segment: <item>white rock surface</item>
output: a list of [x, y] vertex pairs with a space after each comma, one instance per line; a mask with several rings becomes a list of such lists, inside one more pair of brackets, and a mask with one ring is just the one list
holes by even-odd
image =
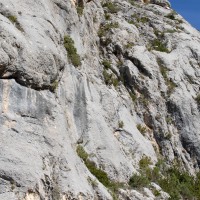
[[[167, 160], [168, 164], [172, 163], [174, 159], [178, 159], [183, 167], [192, 173], [198, 172], [200, 161], [200, 107], [195, 99], [200, 92], [200, 33], [189, 25], [180, 15], [176, 15], [174, 20], [165, 17], [172, 12], [169, 2], [152, 1], [152, 5], [137, 3], [133, 6], [127, 1], [115, 0], [120, 9], [117, 13], [112, 13], [109, 21], [104, 18], [105, 7], [103, 8], [100, 0], [84, 1], [83, 15], [79, 17], [74, 2], [67, 0], [0, 0], [0, 151], [0, 200], [57, 200], [78, 199], [82, 200], [91, 199], [113, 199], [112, 195], [107, 188], [94, 177], [77, 154], [76, 149], [78, 144], [82, 145], [98, 168], [104, 170], [112, 181], [127, 183], [132, 175], [138, 168], [138, 161], [146, 154], [155, 165], [161, 153]], [[70, 62], [63, 44], [65, 35], [69, 35], [74, 39], [75, 45], [80, 56], [82, 65], [76, 68]], [[132, 190], [126, 189], [120, 191], [120, 199], [157, 199], [149, 189], [142, 192]], [[104, 83], [102, 60], [110, 60], [112, 66], [109, 73], [118, 78], [119, 84], [115, 87]], [[103, 38], [98, 38], [98, 32], [102, 25], [111, 22], [118, 23], [116, 28], [108, 28]], [[162, 52], [155, 49], [152, 44], [156, 38], [163, 42], [169, 52]], [[139, 133], [138, 124], [145, 126], [145, 133]], [[162, 199], [168, 199], [168, 195], [163, 192]], [[133, 103], [130, 93], [137, 99]], [[97, 182], [95, 188], [89, 180]], [[166, 78], [161, 72], [165, 68]], [[56, 82], [58, 87], [54, 88]], [[123, 126], [119, 127], [121, 121]]]

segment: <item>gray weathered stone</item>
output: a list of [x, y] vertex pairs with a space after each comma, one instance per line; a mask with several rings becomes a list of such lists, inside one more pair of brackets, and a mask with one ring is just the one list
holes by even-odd
[[[77, 145], [82, 145], [93, 163], [108, 174], [110, 180], [127, 185], [129, 180], [133, 173], [138, 171], [138, 162], [145, 155], [151, 158], [153, 166], [162, 154], [169, 166], [177, 159], [183, 168], [193, 174], [199, 170], [200, 160], [200, 107], [195, 99], [200, 92], [200, 34], [179, 15], [173, 12], [168, 1], [152, 1], [148, 4], [136, 2], [132, 5], [127, 1], [115, 0], [120, 11], [110, 14], [110, 19], [105, 19], [105, 10], [109, 9], [103, 6], [101, 0], [84, 1], [83, 15], [77, 14], [76, 2], [67, 0], [19, 0], [0, 0], [0, 154], [0, 200], [24, 200], [113, 199], [111, 192], [93, 176], [76, 152]], [[81, 59], [81, 65], [75, 69], [68, 57], [63, 43], [65, 35], [70, 35], [74, 42]], [[140, 191], [130, 190], [128, 187], [119, 191], [119, 199], [156, 199], [151, 190], [146, 188]], [[106, 60], [110, 62], [108, 72], [111, 84], [105, 84], [105, 70], [102, 62]], [[169, 195], [161, 191], [161, 199], [168, 199]], [[112, 22], [107, 29], [101, 27]], [[139, 130], [139, 125], [143, 127], [144, 131]], [[102, 38], [99, 30], [103, 31]], [[155, 189], [160, 187], [154, 184]]]

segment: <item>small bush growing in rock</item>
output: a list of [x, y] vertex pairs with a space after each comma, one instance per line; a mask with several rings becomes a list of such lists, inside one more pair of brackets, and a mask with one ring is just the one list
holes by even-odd
[[133, 6], [139, 6], [137, 5], [135, 0], [129, 0], [129, 3]]
[[121, 128], [125, 127], [124, 126], [124, 122], [123, 121], [119, 121], [118, 123], [118, 127]]
[[119, 83], [119, 81], [117, 77], [115, 79], [114, 74], [110, 73], [109, 74], [105, 68], [103, 71], [104, 82], [105, 80], [106, 85], [114, 85], [112, 86], [117, 87]]
[[175, 20], [177, 24], [179, 24], [183, 23], [183, 20], [181, 19], [177, 19], [176, 17], [177, 13], [173, 11], [174, 12], [172, 12], [165, 16], [167, 18], [172, 19], [170, 20]]
[[104, 67], [103, 74], [106, 85], [111, 85], [111, 84], [115, 87], [117, 87], [119, 83], [118, 76], [117, 78], [114, 74], [110, 73], [107, 72], [108, 69], [111, 69], [112, 72], [113, 70], [111, 66], [111, 62], [108, 60], [104, 60], [103, 59], [102, 64]]
[[143, 187], [147, 187], [150, 183], [150, 182], [146, 176], [141, 174], [142, 175], [138, 174], [132, 174], [134, 175], [130, 178], [129, 183], [130, 187], [134, 188], [138, 188], [138, 189]]
[[167, 83], [168, 89], [167, 93], [168, 95], [172, 94], [172, 93], [177, 86], [171, 79], [169, 80], [168, 78]]
[[199, 106], [200, 104], [200, 94], [198, 94], [196, 98], [196, 101]]
[[164, 17], [171, 19], [171, 20], [175, 20], [176, 19], [175, 14], [176, 13], [172, 12], [170, 13]]
[[[149, 103], [149, 101], [150, 99], [146, 96], [144, 94], [140, 94], [142, 95], [137, 99], [139, 103], [140, 102], [144, 107], [148, 107]], [[142, 132], [141, 131], [141, 133], [142, 133]]]
[[157, 59], [157, 62], [160, 68], [160, 71], [165, 81], [165, 85], [166, 84], [168, 88], [167, 93], [168, 95], [172, 94], [172, 93], [177, 86], [172, 80], [168, 78], [168, 70], [163, 64], [161, 61], [162, 60]]
[[119, 84], [119, 82], [120, 78], [118, 77], [116, 72], [115, 69], [112, 68], [110, 60], [108, 60], [104, 59], [101, 64], [104, 66], [103, 74], [104, 80], [107, 86], [108, 85], [112, 85], [116, 88]]
[[85, 164], [89, 170], [105, 187], [110, 187], [111, 183], [108, 177], [107, 173], [102, 170], [97, 168], [94, 163], [88, 160], [87, 161], [86, 159]]
[[134, 45], [135, 44], [131, 42], [127, 42], [127, 44], [125, 46], [126, 49], [131, 49]]
[[134, 20], [128, 20], [128, 23], [131, 24], [135, 25], [136, 23], [135, 24]]
[[102, 62], [102, 64], [105, 68], [106, 69], [110, 69], [111, 67], [111, 62], [109, 60], [105, 60], [105, 58]]
[[88, 154], [81, 145], [78, 145], [76, 151], [79, 157], [82, 159], [89, 170], [101, 183], [107, 187], [109, 186], [110, 182], [108, 177], [106, 173], [107, 172], [102, 171], [102, 170], [97, 168], [94, 162], [93, 162], [89, 160], [89, 156]]
[[119, 81], [118, 78], [112, 78], [112, 80], [111, 80], [113, 85], [115, 88], [119, 85]]
[[135, 0], [129, 0], [129, 3], [134, 6], [135, 6]]
[[79, 1], [81, 0], [77, 1], [77, 7], [76, 7], [78, 15], [81, 16], [83, 15], [84, 8], [84, 4], [83, 0]]
[[17, 17], [12, 15], [7, 18], [13, 23], [17, 23]]
[[173, 122], [173, 121], [172, 117], [168, 116], [165, 118], [167, 124], [172, 124]]
[[111, 22], [104, 25], [101, 25], [99, 31], [98, 32], [98, 36], [101, 37], [105, 36], [107, 32], [113, 28], [118, 28], [119, 26], [119, 25], [116, 21], [115, 23]]
[[164, 139], [170, 140], [172, 137], [172, 133], [171, 132], [167, 132], [168, 133], [165, 133], [164, 137], [166, 138]]
[[177, 19], [177, 23], [181, 24], [182, 22], [183, 24], [183, 20], [179, 19]]
[[170, 195], [170, 199], [177, 200], [182, 199], [183, 196], [183, 199], [192, 199], [196, 196], [195, 191], [195, 181], [194, 177], [190, 175], [186, 172], [181, 171], [175, 166], [174, 166], [170, 168], [165, 172], [165, 177], [160, 178], [158, 181], [158, 182], [162, 189]]
[[[162, 189], [170, 195], [170, 199], [173, 200], [186, 199], [190, 200], [195, 199], [200, 199], [200, 173], [197, 174], [196, 178], [191, 175], [187, 172], [180, 169], [181, 168], [177, 165], [172, 165], [171, 167], [167, 167], [162, 160], [159, 161], [153, 169], [149, 167], [149, 163], [148, 160], [142, 158], [140, 164], [140, 173], [139, 175], [135, 174], [131, 177], [129, 181], [129, 185], [133, 188], [149, 187], [150, 183], [150, 182], [154, 182], [159, 185]], [[159, 195], [157, 192], [155, 194]]]
[[140, 17], [142, 18], [137, 18], [138, 22], [140, 22], [144, 24], [145, 23], [146, 23], [150, 21], [149, 18], [145, 17]]
[[139, 125], [138, 123], [137, 128], [140, 132], [143, 136], [145, 134], [147, 130], [145, 126], [142, 126], [140, 123]]
[[19, 21], [18, 21], [16, 16], [10, 15], [11, 16], [7, 16], [7, 17], [14, 25], [19, 31], [24, 32], [24, 30], [22, 26], [20, 25]]
[[54, 92], [55, 92], [58, 87], [59, 82], [57, 81], [59, 80], [55, 80], [51, 85], [51, 91]]
[[88, 154], [81, 145], [78, 145], [76, 151], [78, 155], [82, 160], [83, 158], [83, 161], [86, 161], [87, 160], [89, 155]]
[[[145, 156], [143, 156], [143, 158], [139, 161], [140, 173], [141, 174], [133, 174], [133, 175], [130, 179], [129, 181], [129, 185], [133, 188], [140, 188], [149, 186], [150, 182], [151, 182], [150, 173], [151, 169], [150, 171], [149, 165], [152, 164], [151, 159], [149, 157]], [[148, 174], [147, 172], [148, 170]]]
[[119, 8], [115, 3], [111, 2], [107, 2], [103, 4], [103, 7], [106, 7], [110, 13], [117, 13], [119, 10]]
[[76, 151], [78, 155], [84, 162], [89, 171], [96, 177], [99, 181], [100, 182], [111, 191], [112, 196], [116, 197], [115, 196], [115, 195], [119, 188], [123, 186], [123, 184], [121, 183], [116, 183], [110, 180], [107, 174], [107, 173], [100, 169], [96, 167], [95, 163], [89, 160], [89, 156], [88, 154], [81, 145], [78, 145]]
[[105, 80], [106, 85], [110, 85], [110, 81], [112, 77], [112, 74], [109, 74], [105, 68], [103, 71], [104, 82]]
[[136, 93], [135, 95], [133, 92], [129, 92], [129, 94], [133, 102], [135, 102], [137, 99]]
[[153, 165], [152, 164], [151, 158], [147, 157], [148, 156], [143, 156], [141, 160], [139, 161], [139, 165], [140, 169], [144, 169], [148, 167], [149, 165]]
[[81, 63], [80, 57], [77, 53], [77, 49], [75, 48], [73, 39], [69, 36], [67, 34], [64, 38], [64, 46], [68, 54], [68, 57], [72, 64], [76, 67], [77, 67], [82, 64]]
[[120, 59], [117, 63], [117, 67], [120, 68], [122, 65], [123, 67], [124, 62], [121, 60]]
[[84, 8], [79, 6], [77, 6], [77, 9], [76, 7], [78, 15], [81, 16], [83, 15], [83, 12]]
[[106, 20], [110, 20], [111, 19], [111, 15], [107, 13], [106, 12], [104, 16]]
[[165, 43], [161, 42], [162, 41], [158, 39], [154, 39], [151, 44], [151, 46], [154, 50], [164, 52], [169, 53], [169, 50], [167, 48]]
[[168, 69], [166, 67], [162, 66], [160, 66], [160, 71], [165, 81], [168, 79], [167, 72], [168, 74]]
[[154, 196], [157, 197], [161, 195], [160, 191], [154, 188], [153, 191]]

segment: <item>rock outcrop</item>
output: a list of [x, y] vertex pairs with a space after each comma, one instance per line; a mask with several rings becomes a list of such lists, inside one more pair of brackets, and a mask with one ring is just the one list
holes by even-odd
[[[101, 1], [97, 0], [77, 2], [68, 0], [0, 0], [0, 132], [0, 200], [33, 200], [104, 199], [158, 199], [152, 189], [161, 188], [155, 184], [150, 189], [146, 188], [142, 191], [132, 190], [128, 185], [130, 177], [139, 170], [138, 162], [145, 156], [149, 158], [153, 167], [162, 156], [168, 166], [176, 162], [185, 170], [194, 176], [199, 170], [200, 160], [200, 35], [198, 31], [171, 9], [168, 1], [152, 1], [148, 4], [130, 0]], [[100, 179], [93, 174], [89, 168], [89, 164], [102, 171], [107, 174], [111, 183], [123, 183], [123, 187], [116, 191], [106, 187]], [[69, 38], [71, 49], [66, 50], [64, 43], [65, 36]], [[169, 195], [160, 189], [160, 199], [168, 199]], [[85, 149], [81, 152], [84, 156], [79, 155], [77, 148], [81, 146]], [[87, 165], [85, 157], [86, 153], [89, 160]]]

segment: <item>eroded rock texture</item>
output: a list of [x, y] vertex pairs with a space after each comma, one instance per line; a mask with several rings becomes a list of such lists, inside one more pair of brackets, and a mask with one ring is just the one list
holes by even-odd
[[[182, 167], [194, 175], [198, 171], [200, 163], [200, 103], [196, 99], [200, 91], [200, 33], [193, 28], [179, 15], [173, 12], [168, 1], [152, 1], [148, 4], [136, 1], [118, 0], [113, 1], [118, 9], [113, 9], [105, 5], [106, 1], [94, 0], [80, 3], [68, 0], [0, 0], [0, 155], [0, 200], [9, 200], [113, 199], [109, 190], [92, 175], [76, 151], [77, 145], [82, 145], [89, 155], [90, 159], [99, 168], [104, 170], [112, 181], [125, 183], [125, 188], [119, 190], [119, 199], [157, 199], [149, 189], [142, 193], [129, 189], [127, 185], [129, 179], [138, 168], [138, 162], [145, 154], [155, 164], [162, 154], [169, 165], [177, 159]], [[64, 46], [64, 35], [69, 35], [74, 41], [82, 64], [78, 67], [74, 67]], [[168, 195], [163, 192], [162, 199], [168, 199]], [[77, 13], [80, 8], [82, 12]]]

